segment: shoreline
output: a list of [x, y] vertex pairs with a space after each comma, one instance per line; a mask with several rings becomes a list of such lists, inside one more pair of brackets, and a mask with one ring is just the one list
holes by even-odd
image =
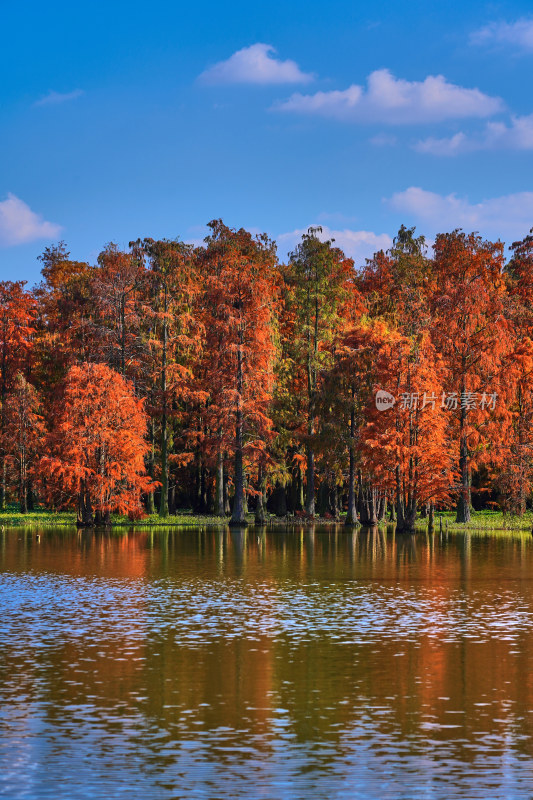
[[[113, 516], [111, 526], [97, 526], [85, 529], [76, 527], [76, 514], [72, 512], [53, 512], [41, 509], [23, 514], [14, 510], [0, 512], [0, 527], [2, 531], [9, 528], [71, 528], [77, 530], [95, 531], [130, 530], [169, 528], [199, 528], [212, 527], [229, 528], [229, 517], [222, 518], [208, 515], [196, 515], [189, 512], [183, 512], [164, 518], [154, 515], [138, 520], [130, 520], [125, 517]], [[432, 534], [485, 533], [495, 535], [503, 535], [511, 533], [533, 534], [533, 512], [528, 512], [522, 517], [504, 516], [500, 511], [473, 512], [470, 524], [455, 523], [455, 515], [452, 511], [436, 515]], [[367, 529], [359, 523], [354, 526], [344, 526], [344, 518], [336, 519], [317, 517], [313, 520], [291, 516], [283, 517], [270, 516], [263, 525], [255, 525], [254, 514], [247, 516], [247, 527], [252, 530], [257, 530], [293, 527], [300, 528], [312, 528], [316, 527], [350, 531]], [[416, 523], [414, 534], [431, 532], [426, 518], [419, 518]], [[395, 529], [395, 523], [385, 519], [376, 526], [380, 530]]]

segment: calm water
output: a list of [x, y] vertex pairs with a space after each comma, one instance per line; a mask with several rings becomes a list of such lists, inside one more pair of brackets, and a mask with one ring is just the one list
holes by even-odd
[[109, 534], [50, 531], [0, 534], [0, 798], [121, 798], [307, 798], [463, 798], [533, 798], [533, 540], [529, 538], [398, 537], [377, 533], [295, 529], [262, 535], [210, 531]]

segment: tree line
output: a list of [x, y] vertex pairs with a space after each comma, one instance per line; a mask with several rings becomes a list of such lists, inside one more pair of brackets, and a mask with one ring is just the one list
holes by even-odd
[[232, 524], [244, 525], [251, 510], [259, 524], [267, 515], [342, 518], [347, 525], [373, 525], [388, 515], [400, 530], [412, 530], [418, 513], [431, 518], [436, 510], [455, 505], [458, 522], [467, 522], [475, 505], [523, 515], [531, 494], [533, 475], [533, 232], [511, 245], [508, 259], [503, 245], [460, 230], [438, 235], [431, 250], [413, 228], [401, 227], [390, 249], [357, 266], [331, 241], [321, 241], [319, 228], [310, 228], [284, 264], [278, 258], [274, 241], [213, 220], [203, 246], [195, 247], [176, 240], [137, 239], [123, 250], [107, 244], [94, 265], [72, 260], [64, 242], [46, 248], [40, 257], [43, 281], [30, 290], [24, 281], [0, 281], [0, 507], [16, 501], [24, 513], [39, 503], [56, 509], [77, 508], [78, 525], [107, 524], [113, 511], [135, 518], [157, 513], [164, 518], [182, 508], [229, 518]]

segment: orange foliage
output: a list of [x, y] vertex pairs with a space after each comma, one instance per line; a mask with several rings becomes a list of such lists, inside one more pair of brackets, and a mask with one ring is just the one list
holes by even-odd
[[5, 453], [12, 482], [16, 488], [21, 511], [28, 511], [28, 494], [31, 480], [35, 474], [35, 467], [42, 454], [42, 449], [45, 443], [45, 426], [43, 416], [39, 413], [40, 407], [40, 400], [36, 391], [26, 380], [20, 372], [15, 376], [12, 389], [6, 400], [5, 407], [5, 424], [2, 437], [2, 447]]
[[[431, 301], [432, 314], [431, 335], [436, 348], [445, 361], [448, 375], [445, 388], [464, 399], [473, 398], [477, 403], [459, 402], [455, 413], [452, 417], [454, 439], [457, 443], [461, 481], [457, 517], [458, 521], [466, 521], [470, 518], [472, 457], [479, 463], [499, 460], [501, 440], [509, 423], [508, 404], [510, 387], [505, 375], [505, 358], [510, 349], [510, 335], [509, 322], [505, 315], [505, 283], [503, 275], [503, 244], [483, 241], [479, 236], [456, 231], [450, 234], [439, 235], [435, 242], [434, 285]], [[493, 396], [500, 398], [494, 410], [481, 400]]]
[[134, 514], [140, 507], [141, 493], [154, 490], [154, 486], [145, 473], [144, 457], [148, 449], [145, 440], [147, 421], [142, 402], [134, 397], [131, 385], [121, 376], [103, 364], [82, 364], [69, 370], [49, 441], [50, 454], [41, 459], [43, 493], [50, 499], [59, 499], [63, 505], [70, 505], [76, 498], [78, 505], [78, 523], [85, 525], [92, 524], [94, 510], [101, 519], [107, 517], [111, 511]]
[[[278, 514], [303, 510], [336, 516], [347, 507], [347, 523], [375, 522], [396, 508], [400, 528], [411, 529], [418, 509], [457, 501], [457, 519], [468, 521], [471, 504], [494, 503], [522, 514], [531, 499], [533, 480], [533, 233], [512, 245], [512, 259], [505, 265], [503, 245], [458, 230], [437, 235], [433, 255], [415, 229], [402, 226], [388, 251], [375, 254], [361, 269], [315, 227], [306, 232], [285, 265], [278, 264], [275, 245], [266, 235], [255, 236], [214, 219], [204, 246], [197, 247], [175, 240], [137, 239], [124, 251], [111, 244], [102, 251], [95, 266], [72, 260], [63, 242], [47, 248], [41, 257], [43, 282], [31, 293], [21, 283], [0, 282], [0, 505], [18, 495], [22, 508], [34, 492], [60, 505], [78, 504], [79, 524], [105, 519], [114, 508], [134, 515], [154, 512], [157, 501], [162, 518], [180, 506], [225, 516], [234, 493], [233, 522], [244, 523], [247, 500], [256, 505], [256, 520], [265, 519], [265, 503]], [[32, 486], [32, 465], [43, 435], [40, 396], [49, 428], [39, 485]], [[389, 390], [397, 401], [384, 412], [376, 408], [376, 393]]]

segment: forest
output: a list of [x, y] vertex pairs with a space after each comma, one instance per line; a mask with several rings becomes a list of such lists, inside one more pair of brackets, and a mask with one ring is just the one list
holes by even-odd
[[32, 289], [23, 281], [0, 281], [0, 508], [17, 503], [22, 514], [37, 507], [76, 510], [78, 526], [107, 525], [115, 512], [137, 519], [156, 514], [165, 519], [181, 509], [228, 518], [231, 525], [245, 525], [251, 512], [259, 525], [270, 515], [339, 520], [348, 525], [374, 525], [387, 516], [402, 531], [412, 531], [419, 514], [432, 520], [436, 511], [453, 507], [458, 522], [468, 523], [473, 509], [491, 508], [523, 516], [530, 500], [533, 476], [533, 231], [509, 247], [460, 230], [438, 235], [430, 248], [414, 228], [401, 227], [390, 249], [357, 266], [331, 241], [321, 241], [319, 228], [310, 228], [283, 264], [271, 239], [213, 220], [202, 247], [175, 240], [137, 239], [125, 250], [108, 243], [94, 265], [72, 259], [64, 242], [46, 248], [40, 258], [43, 280]]

